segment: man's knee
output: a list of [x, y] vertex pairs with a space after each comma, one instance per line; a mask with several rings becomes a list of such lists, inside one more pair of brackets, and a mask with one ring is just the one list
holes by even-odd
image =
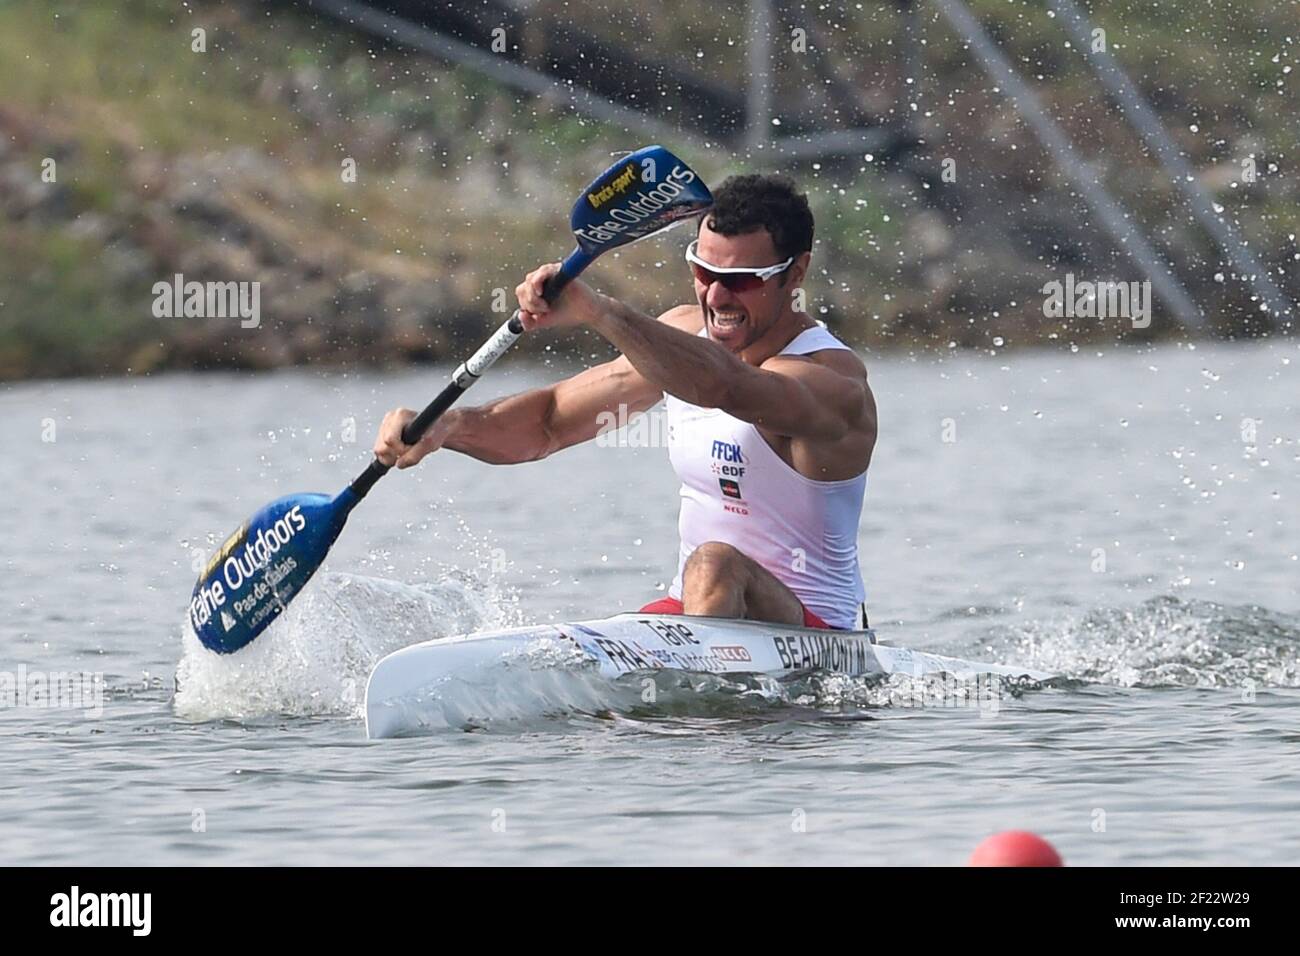
[[732, 545], [718, 541], [707, 541], [698, 546], [687, 559], [684, 571], [685, 576], [712, 579], [739, 574], [743, 570], [746, 560], [745, 555]]

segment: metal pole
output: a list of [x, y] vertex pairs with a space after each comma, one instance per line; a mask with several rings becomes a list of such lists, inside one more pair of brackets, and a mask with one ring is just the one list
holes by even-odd
[[934, 0], [935, 4], [954, 27], [968, 42], [988, 73], [1007, 90], [1012, 101], [1059, 166], [1074, 183], [1107, 230], [1138, 264], [1160, 297], [1183, 326], [1200, 330], [1206, 326], [1206, 319], [1184, 290], [1170, 268], [1133, 225], [1123, 210], [1112, 198], [1093, 172], [1075, 155], [1072, 145], [1059, 126], [1048, 115], [1034, 92], [1021, 78], [960, 0]]
[[1107, 90], [1157, 157], [1172, 181], [1184, 195], [1197, 219], [1241, 274], [1251, 283], [1262, 302], [1275, 317], [1290, 313], [1294, 306], [1231, 225], [1214, 211], [1214, 200], [1197, 179], [1192, 168], [1165, 129], [1158, 117], [1108, 50], [1093, 50], [1091, 45], [1092, 25], [1073, 0], [1049, 0], [1062, 20], [1070, 37]]
[[924, 49], [920, 42], [920, 35], [922, 28], [919, 0], [906, 0], [901, 4], [899, 41], [903, 71], [902, 82], [902, 95], [899, 99], [902, 117], [912, 116], [908, 103], [915, 102], [919, 105], [922, 95], [922, 82], [924, 78]]
[[751, 155], [764, 148], [770, 137], [772, 113], [772, 71], [773, 13], [771, 0], [750, 0], [748, 8], [748, 38], [746, 54], [748, 67], [746, 145]]

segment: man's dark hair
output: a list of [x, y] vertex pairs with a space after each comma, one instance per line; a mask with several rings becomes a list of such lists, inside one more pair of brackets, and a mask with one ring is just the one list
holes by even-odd
[[746, 234], [765, 228], [771, 236], [779, 261], [811, 250], [814, 231], [814, 220], [805, 195], [799, 192], [791, 178], [774, 174], [745, 174], [728, 177], [713, 194], [714, 204], [706, 216], [711, 230], [727, 236]]

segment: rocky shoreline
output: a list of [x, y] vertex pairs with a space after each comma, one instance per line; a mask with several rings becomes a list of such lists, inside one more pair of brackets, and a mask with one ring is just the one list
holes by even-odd
[[[406, 51], [358, 52], [364, 43], [334, 24], [309, 65], [272, 61], [307, 42], [306, 22], [284, 17], [285, 37], [266, 37], [254, 24], [255, 9], [236, 2], [205, 18], [234, 39], [224, 81], [206, 64], [198, 75], [217, 87], [193, 115], [156, 116], [148, 98], [72, 88], [55, 77], [43, 78], [46, 100], [8, 95], [0, 82], [0, 379], [288, 366], [387, 365], [450, 359], [481, 339], [510, 309], [509, 291], [527, 267], [567, 251], [556, 241], [581, 169], [604, 164], [618, 137], [543, 99], [529, 101]], [[809, 192], [820, 220], [808, 311], [867, 349], [1058, 347], [1186, 334], [1161, 318], [1150, 327], [1045, 315], [1043, 287], [1070, 272], [1098, 279], [1137, 278], [1124, 255], [1079, 228], [1077, 199], [1036, 160], [1029, 167], [1000, 169], [993, 158], [967, 163], [962, 179], [946, 187], [929, 172], [954, 145], [972, 157], [985, 129], [958, 111], [921, 125], [937, 142], [878, 170], [858, 159], [790, 169]], [[1194, 226], [1182, 216], [1170, 219], [1160, 241], [1186, 263], [1184, 279], [1219, 336], [1270, 334], [1240, 281], [1224, 283]], [[592, 281], [648, 310], [673, 304], [689, 293], [672, 241], [632, 250]], [[257, 283], [260, 317], [254, 328], [228, 317], [157, 317], [154, 288], [177, 278], [204, 283]], [[165, 4], [125, 0], [117, 19], [89, 36], [110, 47], [125, 28], [167, 44], [185, 32]], [[580, 334], [521, 343], [521, 351], [573, 350], [600, 355], [604, 346]], [[1295, 283], [1285, 241], [1258, 245], [1284, 282]], [[1026, 129], [1007, 121], [999, 149], [1038, 150]], [[1219, 194], [1237, 189], [1226, 160], [1205, 167]], [[183, 85], [191, 62], [158, 67], [161, 85]], [[747, 164], [715, 156], [702, 168], [737, 169]], [[340, 174], [340, 159], [363, 170], [355, 184]], [[202, 114], [232, 107], [238, 112], [223, 125]], [[1010, 115], [991, 100], [978, 115]], [[1275, 195], [1296, 193], [1295, 183], [1276, 181]], [[1158, 222], [1162, 200], [1142, 212]], [[238, 64], [260, 63], [252, 81]]]

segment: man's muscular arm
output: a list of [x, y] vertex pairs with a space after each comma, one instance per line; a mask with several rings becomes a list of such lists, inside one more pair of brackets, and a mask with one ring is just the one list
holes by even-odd
[[600, 429], [602, 411], [617, 413], [619, 405], [625, 405], [628, 414], [646, 410], [660, 399], [660, 393], [650, 387], [622, 356], [550, 386], [495, 400], [485, 405], [448, 412], [457, 416], [443, 446], [492, 464], [510, 464], [542, 459], [557, 451], [594, 438]]
[[[601, 412], [617, 413], [622, 404], [629, 414], [645, 411], [659, 401], [662, 391], [639, 374], [626, 357], [622, 356], [555, 384], [499, 399], [480, 406], [449, 409], [414, 447], [401, 443], [400, 430], [416, 415], [412, 409], [395, 409], [386, 415], [375, 443], [375, 452], [381, 461], [406, 469], [441, 446], [491, 464], [510, 464], [538, 460], [559, 450], [594, 438], [602, 427]], [[689, 320], [673, 309], [660, 318], [680, 326]]]
[[755, 369], [715, 342], [653, 320], [615, 300], [603, 296], [589, 323], [621, 352], [650, 384], [691, 404], [719, 409], [778, 435], [834, 442], [863, 425], [868, 413], [868, 391], [860, 363], [850, 356], [828, 360], [834, 365], [823, 365], [798, 356], [776, 356]]

